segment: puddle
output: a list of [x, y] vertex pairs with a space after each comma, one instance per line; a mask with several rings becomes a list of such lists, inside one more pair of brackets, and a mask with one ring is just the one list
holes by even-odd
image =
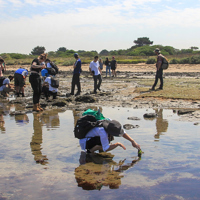
[[[76, 121], [79, 117], [81, 113], [76, 111], [57, 109], [40, 113], [12, 116], [8, 115], [9, 110], [20, 110], [20, 105], [4, 107], [1, 103], [0, 126], [0, 164], [1, 168], [0, 175], [0, 199], [13, 199], [17, 200], [28, 199], [95, 199], [187, 199], [198, 199], [200, 195], [199, 189], [200, 179], [200, 152], [199, 148], [200, 136], [200, 130], [199, 126], [194, 126], [192, 122], [185, 122], [179, 121], [179, 116], [171, 110], [136, 109], [116, 107], [102, 107], [101, 110], [105, 117], [118, 120], [123, 124], [130, 124], [137, 128], [126, 130], [128, 134], [140, 144], [144, 153], [139, 160], [137, 156], [137, 150], [132, 147], [129, 141], [122, 138], [115, 138], [115, 142], [121, 142], [127, 147], [126, 151], [119, 147], [108, 153], [89, 155], [82, 154], [78, 141], [73, 134], [73, 128]], [[143, 118], [144, 113], [156, 113], [158, 117], [151, 119]], [[129, 117], [137, 117], [137, 120], [130, 120]]]

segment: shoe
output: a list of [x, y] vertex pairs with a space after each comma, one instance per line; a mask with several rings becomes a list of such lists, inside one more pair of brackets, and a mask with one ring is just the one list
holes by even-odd
[[69, 93], [67, 93], [66, 96], [67, 97], [74, 95], [75, 94]]
[[97, 94], [96, 90], [95, 92], [94, 90], [93, 94]]
[[25, 97], [24, 93], [22, 93], [22, 97]]
[[40, 111], [43, 111], [43, 109], [39, 103], [38, 102], [38, 107]]
[[38, 108], [38, 104], [34, 104], [33, 107], [33, 111], [39, 112], [41, 110]]
[[80, 95], [80, 92], [78, 92], [74, 95], [76, 96]]
[[164, 89], [160, 87], [157, 89], [162, 90]]
[[155, 91], [155, 88], [151, 88], [148, 90]]
[[102, 90], [100, 88], [96, 88], [100, 91]]

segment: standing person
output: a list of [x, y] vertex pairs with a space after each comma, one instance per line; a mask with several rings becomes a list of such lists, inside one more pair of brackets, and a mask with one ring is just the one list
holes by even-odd
[[13, 85], [12, 87], [10, 83], [13, 79], [15, 77], [11, 75], [9, 76], [7, 77], [9, 78], [1, 77], [0, 80], [0, 91], [3, 96], [7, 97], [9, 92], [12, 92], [14, 90], [13, 87]]
[[102, 72], [103, 68], [103, 61], [100, 57], [99, 62], [99, 66]]
[[116, 78], [116, 71], [117, 65], [117, 61], [116, 61], [114, 56], [113, 55], [111, 63], [112, 77], [114, 77], [115, 76]]
[[20, 95], [20, 90], [22, 94], [22, 97], [26, 96], [24, 95], [24, 91], [25, 81], [28, 74], [28, 71], [26, 69], [20, 68], [19, 69], [15, 71], [14, 77], [14, 81], [16, 92], [17, 97], [21, 96]]
[[157, 47], [154, 51], [157, 56], [156, 69], [157, 69], [156, 72], [155, 81], [151, 89], [151, 90], [155, 90], [155, 86], [157, 85], [158, 79], [160, 79], [160, 85], [159, 89], [161, 89], [162, 91], [163, 87], [163, 70], [161, 66], [162, 64], [163, 56], [158, 48]]
[[73, 74], [71, 86], [71, 91], [70, 95], [74, 95], [75, 85], [77, 85], [77, 90], [78, 88], [77, 94], [76, 92], [75, 96], [80, 95], [81, 91], [80, 78], [80, 73], [82, 72], [81, 65], [81, 61], [77, 52], [76, 54], [75, 52], [74, 57], [76, 60], [73, 66], [74, 70], [73, 69]]
[[6, 65], [5, 64], [4, 60], [0, 57], [0, 77], [3, 77], [3, 74], [5, 70]]
[[33, 90], [33, 111], [43, 111], [43, 110], [40, 105], [39, 102], [41, 94], [42, 88], [41, 82], [40, 71], [46, 67], [44, 61], [45, 63], [46, 57], [47, 59], [47, 54], [43, 53], [37, 58], [32, 61], [31, 69], [31, 73], [29, 77], [29, 81]]
[[[91, 62], [89, 67], [90, 73], [93, 77], [94, 81], [94, 94], [96, 94], [97, 88], [100, 92], [101, 81], [102, 82], [101, 74], [102, 72], [99, 66], [98, 57], [99, 56], [95, 56], [93, 61]], [[97, 85], [97, 80], [99, 80], [98, 84]]]
[[111, 68], [111, 64], [108, 58], [107, 57], [105, 62], [106, 68], [106, 78], [107, 76], [108, 71], [109, 71], [109, 75], [111, 78], [111, 70], [110, 72]]

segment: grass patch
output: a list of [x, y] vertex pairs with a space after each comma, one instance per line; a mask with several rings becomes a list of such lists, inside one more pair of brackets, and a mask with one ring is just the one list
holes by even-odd
[[[138, 98], [149, 97], [172, 99], [176, 99], [193, 100], [200, 100], [200, 94], [199, 96], [200, 90], [200, 80], [199, 80], [195, 78], [181, 78], [177, 79], [173, 78], [166, 78], [168, 79], [164, 79], [164, 89], [162, 90], [149, 91], [154, 82], [154, 79], [142, 80], [143, 79], [137, 80], [137, 82], [140, 86], [137, 88], [136, 88], [135, 92], [140, 94]], [[157, 87], [159, 87], [159, 83], [158, 81]]]

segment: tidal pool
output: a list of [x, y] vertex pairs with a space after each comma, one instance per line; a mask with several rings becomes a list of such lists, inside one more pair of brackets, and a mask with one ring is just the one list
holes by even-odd
[[[115, 107], [102, 107], [101, 109], [104, 116], [120, 121], [122, 125], [127, 124], [131, 124], [137, 127], [126, 131], [128, 134], [140, 144], [144, 153], [140, 160], [137, 156], [137, 150], [133, 148], [129, 142], [122, 138], [115, 138], [114, 142], [120, 141], [127, 147], [126, 151], [119, 147], [111, 152], [102, 154], [88, 155], [81, 153], [79, 142], [74, 136], [73, 132], [74, 124], [80, 113], [70, 110], [64, 111], [60, 109], [38, 113], [33, 113], [17, 116], [8, 116], [9, 110], [16, 110], [15, 106], [10, 107], [4, 107], [4, 113], [0, 117], [0, 200], [10, 199], [17, 200], [41, 200], [86, 199], [184, 199], [200, 199], [200, 193], [199, 187], [200, 183], [200, 128], [191, 122], [185, 122], [179, 121], [179, 116], [171, 110], [154, 109], [138, 109]], [[150, 120], [142, 118], [145, 113], [157, 113], [158, 117]], [[141, 120], [128, 120], [128, 117], [136, 117]]]

